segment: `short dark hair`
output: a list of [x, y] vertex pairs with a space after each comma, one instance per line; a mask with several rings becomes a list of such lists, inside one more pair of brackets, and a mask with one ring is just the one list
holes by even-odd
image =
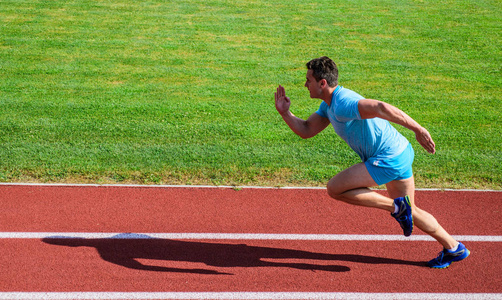
[[306, 64], [308, 70], [313, 70], [313, 74], [314, 78], [318, 81], [325, 79], [330, 87], [335, 87], [338, 83], [338, 70], [337, 66], [335, 62], [329, 58], [325, 56], [319, 58], [313, 59]]

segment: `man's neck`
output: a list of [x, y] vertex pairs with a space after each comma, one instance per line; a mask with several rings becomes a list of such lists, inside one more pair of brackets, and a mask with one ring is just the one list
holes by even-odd
[[338, 85], [332, 88], [330, 87], [327, 88], [325, 94], [324, 92], [322, 96], [321, 95], [321, 99], [329, 106], [331, 105], [332, 97], [334, 92], [338, 86]]

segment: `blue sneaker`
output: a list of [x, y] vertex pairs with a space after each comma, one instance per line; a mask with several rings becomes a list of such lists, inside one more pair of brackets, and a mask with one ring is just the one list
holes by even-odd
[[466, 258], [470, 255], [470, 251], [460, 242], [457, 251], [452, 252], [446, 249], [440, 252], [439, 253], [438, 257], [428, 262], [428, 267], [439, 269], [443, 269], [449, 267], [452, 262], [460, 261]]
[[411, 236], [413, 229], [413, 224], [412, 211], [410, 201], [408, 196], [404, 196], [406, 197], [402, 197], [394, 199], [394, 203], [400, 210], [396, 213], [391, 213], [391, 216], [395, 218], [399, 223], [402, 229], [405, 236]]

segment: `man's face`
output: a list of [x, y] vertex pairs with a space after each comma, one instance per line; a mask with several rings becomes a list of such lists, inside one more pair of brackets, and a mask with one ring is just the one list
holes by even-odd
[[310, 93], [310, 97], [313, 98], [318, 98], [321, 96], [322, 90], [320, 81], [318, 81], [314, 78], [313, 74], [313, 70], [308, 69], [306, 76], [306, 80], [305, 87], [307, 87]]

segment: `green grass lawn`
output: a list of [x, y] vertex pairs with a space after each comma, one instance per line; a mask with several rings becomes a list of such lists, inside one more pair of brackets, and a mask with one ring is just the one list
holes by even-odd
[[369, 98], [383, 100], [401, 108], [430, 131], [437, 145], [437, 154], [430, 155], [420, 148], [410, 131], [397, 127], [412, 143], [416, 152], [414, 168], [418, 187], [502, 189], [502, 151], [500, 118], [502, 95], [502, 1], [317, 1], [311, 3], [299, 0], [263, 1], [254, 0], [92, 1], [9, 1], [0, 3], [0, 182], [38, 182], [247, 185], [322, 185], [338, 172], [360, 160], [330, 128], [310, 140], [302, 140], [290, 131], [274, 108], [273, 94], [278, 84], [284, 85], [293, 102], [291, 111], [305, 119], [318, 108], [319, 100], [309, 99], [304, 83], [306, 61], [327, 54], [339, 64], [341, 84]]

